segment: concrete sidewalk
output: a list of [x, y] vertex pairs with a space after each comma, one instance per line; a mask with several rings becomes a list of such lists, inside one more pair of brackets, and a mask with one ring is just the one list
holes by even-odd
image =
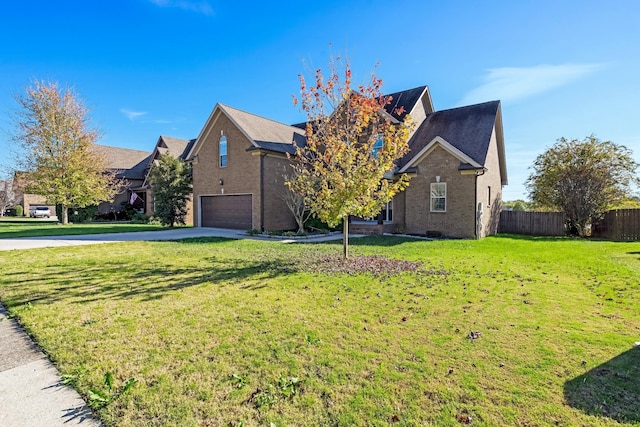
[[62, 384], [57, 370], [54, 366], [31, 340], [13, 318], [8, 318], [6, 310], [0, 304], [0, 427], [22, 427], [45, 426], [57, 427], [78, 425], [90, 427], [101, 425], [78, 393], [71, 388]]

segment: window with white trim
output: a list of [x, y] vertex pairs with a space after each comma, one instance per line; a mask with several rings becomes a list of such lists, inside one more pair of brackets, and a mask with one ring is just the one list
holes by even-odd
[[430, 212], [446, 212], [446, 206], [447, 190], [446, 183], [431, 183], [430, 186], [431, 193], [430, 196]]
[[219, 144], [219, 166], [222, 167], [226, 167], [228, 163], [227, 148], [227, 139], [224, 135], [220, 137]]
[[390, 202], [386, 203], [380, 214], [383, 221], [392, 221], [393, 219], [393, 214], [392, 216], [393, 210], [393, 205], [391, 200]]

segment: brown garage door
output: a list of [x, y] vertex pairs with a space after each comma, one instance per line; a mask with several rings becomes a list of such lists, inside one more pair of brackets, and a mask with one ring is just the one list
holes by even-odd
[[202, 227], [208, 227], [248, 230], [252, 228], [252, 195], [221, 195], [219, 196], [205, 196], [201, 197], [201, 209]]

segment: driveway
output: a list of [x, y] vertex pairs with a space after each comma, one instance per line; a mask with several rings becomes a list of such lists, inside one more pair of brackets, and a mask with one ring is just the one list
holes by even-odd
[[[133, 241], [150, 241], [173, 240], [202, 237], [219, 237], [235, 239], [248, 238], [253, 238], [261, 240], [273, 240], [273, 238], [258, 236], [248, 236], [244, 230], [232, 230], [226, 229], [193, 227], [156, 231], [98, 234], [67, 236], [52, 236], [9, 239], [0, 239], [0, 250], [18, 250], [51, 247], [74, 246]], [[341, 239], [343, 234], [331, 234], [314, 237], [309, 237], [304, 240], [316, 242]], [[298, 239], [278, 239], [285, 243], [293, 243]], [[349, 237], [360, 237], [354, 234]]]
[[0, 239], [0, 250], [30, 249], [37, 248], [69, 246], [74, 246], [115, 242], [175, 240], [188, 238], [207, 237], [222, 237], [239, 239], [247, 236], [245, 232], [240, 230], [230, 230], [210, 228], [179, 228], [175, 229], [157, 231], [137, 232], [116, 233], [64, 236], [54, 236], [32, 237], [9, 239]]

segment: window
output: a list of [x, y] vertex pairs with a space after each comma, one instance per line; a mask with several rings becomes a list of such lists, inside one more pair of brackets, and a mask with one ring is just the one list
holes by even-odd
[[220, 139], [219, 144], [219, 163], [220, 167], [226, 167], [228, 163], [227, 148], [227, 140], [226, 136], [222, 135]]
[[446, 183], [431, 183], [431, 194], [430, 198], [431, 200], [431, 204], [430, 208], [431, 212], [446, 212]]
[[393, 219], [393, 208], [392, 201], [389, 201], [382, 210], [380, 214], [383, 221], [392, 221]]
[[373, 149], [372, 154], [374, 158], [378, 158], [378, 153], [382, 150], [384, 145], [383, 136], [382, 134], [379, 134], [377, 139], [373, 145]]
[[490, 206], [491, 204], [491, 186], [488, 186], [488, 199], [487, 206]]

